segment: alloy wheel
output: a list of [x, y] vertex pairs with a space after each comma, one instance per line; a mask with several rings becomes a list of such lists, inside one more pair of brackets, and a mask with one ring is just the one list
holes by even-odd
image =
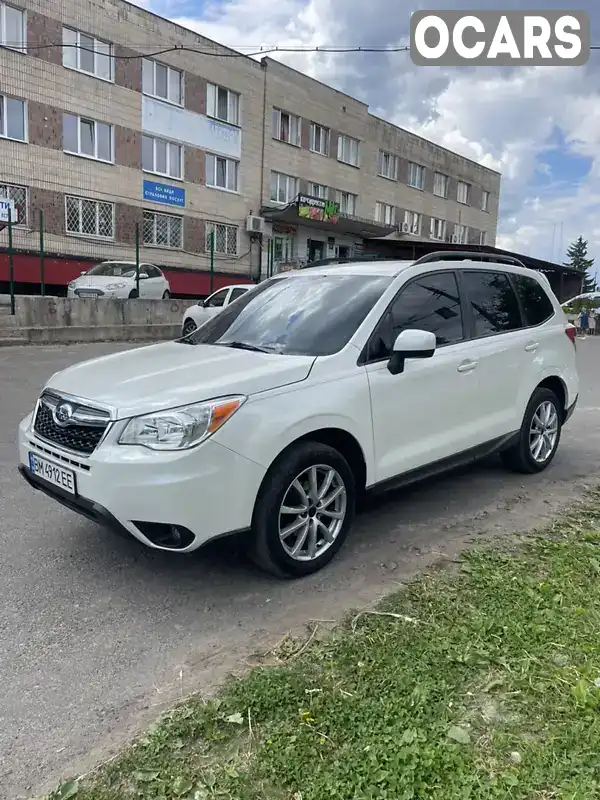
[[550, 400], [545, 400], [538, 407], [534, 413], [530, 427], [529, 440], [529, 445], [532, 458], [538, 463], [543, 463], [550, 457], [554, 450], [558, 436], [559, 424], [558, 414], [556, 406]]

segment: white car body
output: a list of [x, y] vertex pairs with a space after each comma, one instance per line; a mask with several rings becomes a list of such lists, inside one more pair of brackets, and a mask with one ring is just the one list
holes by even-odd
[[[554, 458], [562, 427], [575, 407], [579, 392], [573, 332], [543, 275], [514, 265], [439, 261], [425, 264], [358, 263], [288, 272], [261, 283], [234, 306], [187, 338], [113, 354], [72, 366], [50, 377], [33, 412], [24, 417], [19, 429], [20, 471], [29, 483], [75, 511], [135, 537], [149, 547], [188, 553], [216, 537], [243, 531], [255, 561], [276, 574], [294, 577], [320, 568], [337, 552], [350, 526], [355, 498], [363, 491], [405, 483], [497, 451], [517, 470], [539, 472]], [[229, 330], [260, 333], [263, 350], [222, 334]], [[515, 304], [514, 286], [539, 294], [535, 309], [523, 293]], [[302, 545], [290, 540], [293, 524], [306, 539]], [[339, 297], [343, 302], [317, 306], [324, 296]], [[484, 305], [485, 291], [501, 303]], [[297, 515], [297, 522], [283, 525], [289, 514]], [[490, 324], [499, 330], [481, 334]], [[438, 287], [453, 286], [454, 294]]]
[[241, 284], [224, 287], [216, 291], [204, 300], [201, 300], [186, 309], [183, 316], [182, 328], [182, 332], [185, 336], [202, 325], [252, 288], [254, 284]]
[[580, 294], [574, 297], [569, 300], [562, 303], [562, 307], [567, 306], [574, 302], [583, 300], [587, 300], [600, 301], [600, 292], [592, 292]]
[[[137, 294], [136, 263], [125, 261], [106, 261], [98, 264], [72, 281], [68, 284], [67, 297], [77, 298], [127, 299]], [[162, 270], [152, 264], [140, 263], [139, 297], [143, 299], [161, 299], [170, 297], [170, 285]]]

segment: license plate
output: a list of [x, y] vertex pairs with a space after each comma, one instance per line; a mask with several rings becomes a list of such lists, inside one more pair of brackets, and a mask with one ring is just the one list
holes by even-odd
[[73, 495], [76, 495], [76, 484], [75, 473], [71, 470], [58, 465], [30, 452], [29, 455], [29, 466], [31, 473], [42, 478], [49, 483]]
[[78, 296], [81, 297], [97, 297], [99, 293], [90, 291], [90, 292], [83, 291], [79, 291]]

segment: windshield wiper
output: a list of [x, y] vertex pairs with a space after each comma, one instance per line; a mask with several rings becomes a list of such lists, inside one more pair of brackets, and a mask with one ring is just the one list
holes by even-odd
[[250, 351], [266, 353], [272, 353], [274, 352], [272, 348], [262, 347], [241, 341], [232, 341], [228, 342], [216, 342], [215, 344], [236, 349], [246, 350]]

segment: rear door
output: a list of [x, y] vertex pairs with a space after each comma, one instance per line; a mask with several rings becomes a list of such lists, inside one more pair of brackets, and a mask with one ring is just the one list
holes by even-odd
[[148, 284], [148, 297], [155, 299], [161, 299], [164, 292], [164, 281], [162, 277], [162, 274], [158, 268], [150, 264], [144, 264], [144, 271], [148, 274], [149, 278], [144, 282]]

